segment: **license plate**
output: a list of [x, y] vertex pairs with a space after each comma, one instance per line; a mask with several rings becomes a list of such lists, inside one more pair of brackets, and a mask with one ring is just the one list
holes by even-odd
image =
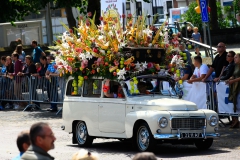
[[203, 138], [203, 134], [201, 133], [182, 133], [180, 134], [181, 138]]

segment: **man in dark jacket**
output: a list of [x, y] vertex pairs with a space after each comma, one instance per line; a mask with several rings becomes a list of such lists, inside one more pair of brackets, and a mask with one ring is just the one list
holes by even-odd
[[31, 144], [27, 151], [22, 155], [21, 160], [53, 160], [54, 158], [47, 153], [49, 150], [54, 149], [54, 143], [56, 139], [50, 127], [47, 123], [39, 122], [34, 124], [33, 124], [30, 129], [30, 136]]

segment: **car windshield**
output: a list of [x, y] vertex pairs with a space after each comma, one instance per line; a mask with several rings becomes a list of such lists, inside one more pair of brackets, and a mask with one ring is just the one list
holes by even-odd
[[177, 96], [178, 94], [178, 90], [176, 90], [175, 84], [176, 83], [171, 80], [169, 82], [170, 78], [164, 78], [166, 79], [154, 77], [150, 76], [152, 77], [136, 77], [130, 80], [126, 81], [125, 82], [124, 88], [125, 88], [128, 97], [143, 96], [152, 96], [156, 95], [169, 96]]

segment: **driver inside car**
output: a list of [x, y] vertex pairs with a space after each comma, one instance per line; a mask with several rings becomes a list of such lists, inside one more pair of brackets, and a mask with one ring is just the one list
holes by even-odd
[[111, 94], [109, 89], [110, 85], [110, 80], [108, 80], [110, 79], [106, 80], [103, 86], [103, 90], [104, 94], [107, 98], [125, 98], [122, 88], [123, 87], [119, 84], [115, 85], [113, 85], [111, 89], [112, 91], [112, 92]]

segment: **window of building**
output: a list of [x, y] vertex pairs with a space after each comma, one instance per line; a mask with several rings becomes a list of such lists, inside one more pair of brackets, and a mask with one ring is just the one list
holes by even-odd
[[142, 14], [142, 3], [140, 2], [136, 2], [136, 8], [137, 16], [141, 16]]
[[170, 14], [169, 9], [173, 8], [172, 3], [172, 1], [166, 1], [167, 10], [168, 14], [169, 12]]

